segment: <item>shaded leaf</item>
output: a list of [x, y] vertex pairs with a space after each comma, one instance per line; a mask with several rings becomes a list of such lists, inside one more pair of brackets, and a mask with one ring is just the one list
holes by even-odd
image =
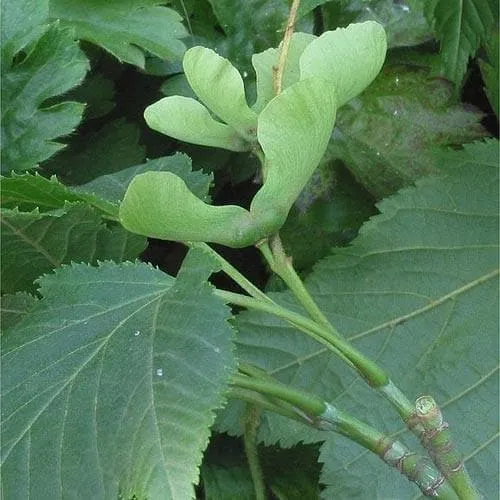
[[470, 57], [474, 56], [480, 44], [487, 40], [494, 21], [494, 11], [498, 9], [498, 3], [492, 0], [432, 0], [426, 3], [426, 15], [433, 24], [438, 38], [441, 43], [441, 73], [457, 85], [461, 84]]
[[[227, 38], [217, 44], [218, 51], [226, 57], [245, 75], [252, 73], [251, 62], [252, 55], [268, 48], [278, 46], [282, 39], [289, 12], [289, 2], [285, 0], [209, 0], [215, 14]], [[296, 31], [312, 33], [313, 25], [310, 16], [305, 16], [296, 23]]]
[[[46, 101], [67, 91], [81, 82], [88, 68], [88, 61], [70, 32], [60, 29], [55, 23], [32, 45], [25, 57], [18, 60], [12, 65], [7, 60], [1, 79], [3, 105], [2, 110], [2, 134], [1, 167], [2, 172], [13, 170], [25, 170], [35, 167], [40, 162], [52, 156], [64, 146], [53, 140], [73, 131], [80, 121], [83, 110], [83, 104], [72, 102], [63, 102], [47, 105]], [[30, 12], [25, 12], [25, 16], [29, 17]]]
[[136, 125], [121, 119], [106, 124], [101, 129], [79, 135], [66, 150], [44, 165], [44, 171], [50, 174], [57, 174], [58, 178], [66, 184], [82, 184], [90, 181], [101, 175], [109, 174], [140, 163], [145, 160], [145, 148], [139, 144], [139, 129]]
[[191, 160], [188, 156], [181, 153], [177, 153], [172, 156], [164, 157], [146, 161], [146, 163], [124, 169], [116, 173], [101, 176], [86, 184], [73, 188], [73, 191], [77, 193], [92, 193], [101, 197], [106, 200], [113, 202], [122, 201], [128, 186], [135, 176], [149, 171], [160, 172], [170, 172], [181, 178], [195, 195], [201, 199], [206, 200], [210, 199], [208, 193], [213, 177], [211, 174], [206, 174], [201, 171], [191, 171]]
[[500, 52], [499, 47], [500, 41], [499, 32], [498, 29], [487, 42], [485, 46], [486, 50], [486, 58], [479, 61], [482, 76], [486, 86], [485, 89], [490, 104], [498, 119], [500, 115], [500, 93], [499, 89], [500, 73], [499, 68], [500, 62]]
[[299, 5], [299, 7], [297, 13], [297, 18], [299, 18], [305, 15], [317, 7], [329, 2], [333, 0], [302, 0]]
[[2, 361], [3, 423], [2, 451], [3, 493], [8, 498], [61, 498], [70, 492], [75, 498], [154, 498], [177, 499], [194, 497], [193, 485], [197, 480], [202, 451], [207, 445], [214, 409], [222, 405], [222, 394], [235, 367], [231, 344], [232, 331], [226, 321], [230, 313], [212, 294], [206, 280], [213, 266], [200, 255], [191, 255], [176, 280], [145, 264], [102, 264], [96, 268], [85, 265], [72, 265], [40, 279], [42, 299], [25, 319], [3, 337]]
[[61, 20], [61, 23], [74, 29], [77, 37], [99, 45], [122, 61], [144, 68], [145, 62], [144, 52], [147, 51], [164, 59], [180, 59], [185, 49], [185, 45], [179, 40], [188, 34], [181, 22], [181, 16], [171, 9], [160, 5], [164, 2], [157, 0], [50, 0], [50, 17]]
[[300, 271], [307, 271], [320, 259], [330, 254], [332, 247], [345, 245], [355, 237], [361, 224], [376, 212], [373, 200], [352, 178], [348, 173], [328, 163], [322, 163], [314, 173], [306, 187], [297, 200], [280, 232], [280, 236], [288, 254], [293, 256], [294, 267]]
[[383, 26], [387, 35], [388, 48], [414, 46], [424, 43], [432, 38], [432, 29], [424, 14], [425, 3], [420, 0], [335, 0], [325, 4], [322, 9], [325, 28], [329, 30], [355, 22], [376, 21]]
[[339, 111], [333, 138], [328, 150], [329, 155], [342, 159], [360, 182], [378, 199], [392, 194], [401, 188], [410, 185], [417, 179], [428, 173], [436, 172], [439, 168], [432, 150], [440, 146], [458, 145], [485, 136], [486, 132], [480, 123], [483, 114], [471, 107], [466, 107], [457, 101], [450, 83], [442, 79], [431, 78], [427, 67], [394, 64], [385, 67], [381, 74], [365, 92]]
[[20, 292], [15, 294], [5, 294], [1, 296], [0, 311], [0, 320], [2, 332], [13, 326], [23, 319], [30, 309], [37, 301], [36, 297], [24, 292]]
[[4, 72], [11, 68], [15, 54], [40, 37], [46, 29], [46, 25], [43, 25], [48, 16], [49, 6], [49, 0], [4, 0], [1, 5], [2, 29], [0, 33], [2, 68]]
[[208, 447], [205, 452], [201, 469], [201, 485], [203, 489], [203, 499], [208, 500], [231, 500], [236, 497], [242, 500], [255, 500], [254, 487], [247, 459], [245, 455], [242, 442], [225, 434], [219, 434], [213, 433]]
[[205, 465], [202, 469], [202, 475], [204, 490], [204, 500], [232, 500], [235, 498], [242, 500], [254, 500], [255, 496], [252, 479], [248, 467], [240, 464], [241, 465], [226, 466], [222, 467], [214, 465]]
[[315, 446], [309, 446], [299, 445], [290, 449], [268, 448], [261, 448], [260, 453], [263, 471], [273, 495], [279, 500], [300, 500], [305, 499], [312, 500], [319, 499], [320, 493], [319, 478], [322, 464], [318, 464], [318, 453]]
[[2, 292], [9, 293], [23, 290], [34, 291], [34, 280], [44, 273], [48, 272], [64, 263], [77, 262], [95, 263], [99, 260], [114, 259], [118, 261], [137, 258], [146, 245], [145, 239], [129, 233], [119, 226], [106, 227], [102, 222], [99, 214], [91, 208], [83, 205], [77, 205], [49, 214], [44, 214], [37, 211], [26, 213], [15, 210], [1, 209], [2, 260], [0, 264]]
[[162, 85], [160, 89], [163, 94], [167, 96], [180, 96], [192, 98], [196, 99], [196, 96], [183, 72], [180, 74], [176, 74], [168, 78]]
[[85, 119], [94, 119], [107, 115], [115, 106], [115, 87], [113, 81], [99, 73], [88, 76], [81, 85], [73, 90], [66, 94], [66, 98], [87, 104], [86, 105], [85, 114]]
[[[411, 400], [423, 393], [432, 394], [442, 407], [459, 450], [467, 457], [468, 470], [486, 498], [495, 496], [497, 491], [498, 388], [498, 140], [475, 145], [466, 150], [449, 153], [450, 173], [440, 178], [427, 178], [379, 204], [380, 214], [365, 224], [352, 244], [318, 263], [306, 282], [311, 294], [332, 323], [361, 351], [378, 362]], [[255, 312], [245, 312], [237, 316], [239, 358], [265, 369], [283, 381], [317, 394], [384, 432], [394, 433], [403, 427], [394, 411], [347, 367], [323, 348], [274, 318]], [[322, 450], [323, 482], [329, 485], [324, 498], [407, 498], [420, 493], [417, 488], [366, 451], [342, 438], [304, 428], [279, 416], [265, 415], [260, 430], [262, 440], [289, 446], [299, 440], [327, 440]], [[231, 403], [219, 422], [220, 429], [238, 433], [238, 406]], [[298, 309], [288, 292], [270, 296], [285, 305]], [[415, 449], [415, 441], [409, 439], [407, 443]]]

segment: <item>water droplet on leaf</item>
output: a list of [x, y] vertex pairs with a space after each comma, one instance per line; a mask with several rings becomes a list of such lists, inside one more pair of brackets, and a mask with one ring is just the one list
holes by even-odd
[[163, 376], [163, 370], [162, 368], [158, 368], [156, 371], [156, 375], [160, 377]]
[[134, 332], [134, 336], [139, 336], [141, 332], [138, 330]]

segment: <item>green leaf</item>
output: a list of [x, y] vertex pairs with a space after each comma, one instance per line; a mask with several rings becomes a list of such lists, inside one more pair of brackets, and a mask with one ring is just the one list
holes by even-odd
[[317, 76], [331, 82], [337, 101], [337, 107], [340, 107], [361, 92], [372, 82], [379, 72], [384, 62], [387, 46], [385, 31], [380, 24], [370, 21], [362, 23], [349, 25], [348, 27], [325, 33], [307, 45], [300, 59], [300, 71], [301, 79]]
[[466, 107], [457, 100], [452, 85], [444, 79], [433, 78], [428, 67], [418, 67], [396, 63], [385, 67], [382, 73], [365, 92], [339, 111], [333, 138], [328, 149], [329, 155], [342, 159], [359, 181], [378, 199], [395, 193], [398, 189], [411, 185], [417, 179], [427, 174], [439, 171], [439, 165], [432, 151], [441, 146], [455, 146], [484, 136], [486, 132], [480, 123], [483, 114], [470, 106]]
[[383, 26], [387, 36], [388, 48], [416, 46], [429, 41], [433, 38], [433, 31], [424, 14], [426, 2], [419, 0], [396, 1], [392, 0], [338, 0], [325, 4], [322, 9], [324, 25], [326, 30], [331, 30], [352, 23], [358, 23], [368, 21], [375, 21]]
[[204, 105], [192, 98], [180, 96], [170, 96], [162, 99], [147, 107], [144, 113], [144, 117], [149, 127], [164, 134], [179, 140], [200, 145], [216, 147], [234, 151], [246, 151], [251, 147], [237, 132], [234, 128], [215, 120]]
[[352, 178], [347, 172], [328, 163], [322, 162], [297, 200], [280, 232], [280, 236], [288, 254], [293, 256], [294, 267], [299, 271], [308, 271], [320, 259], [330, 254], [332, 246], [345, 246], [355, 237], [361, 224], [376, 212], [373, 200]]
[[259, 142], [264, 152], [266, 161], [266, 177], [265, 182], [252, 201], [250, 210], [258, 219], [275, 214], [283, 223], [292, 205], [304, 187], [323, 156], [335, 121], [336, 107], [335, 97], [329, 90], [329, 84], [318, 78], [308, 78], [289, 87], [271, 101], [259, 115], [257, 131]]
[[[72, 102], [47, 103], [47, 101], [69, 90], [81, 82], [88, 68], [88, 61], [70, 32], [59, 29], [56, 23], [47, 29], [39, 39], [31, 45], [24, 58], [20, 56], [12, 65], [10, 60], [5, 61], [5, 65], [1, 80], [2, 94], [2, 131], [1, 172], [32, 169], [40, 162], [52, 156], [64, 146], [53, 139], [71, 133], [79, 123], [83, 112], [83, 104]], [[12, 47], [20, 48], [16, 37], [11, 42]], [[29, 18], [29, 11], [24, 15]]]
[[188, 156], [181, 153], [174, 154], [176, 155], [149, 160], [145, 163], [135, 166], [127, 168], [113, 174], [104, 175], [86, 184], [73, 188], [74, 192], [79, 193], [92, 193], [112, 202], [117, 202], [123, 199], [128, 186], [135, 176], [149, 171], [158, 172], [171, 172], [183, 180], [191, 191], [199, 198], [205, 200], [209, 199], [208, 193], [213, 177], [200, 171], [192, 171], [191, 166], [191, 160]]
[[255, 496], [252, 480], [247, 466], [243, 465], [237, 465], [221, 467], [214, 465], [205, 465], [202, 469], [202, 475], [204, 490], [204, 500], [232, 500], [235, 498], [242, 500], [254, 500]]
[[66, 202], [83, 202], [101, 211], [104, 216], [117, 217], [119, 203], [123, 198], [129, 184], [136, 175], [149, 171], [168, 171], [174, 173], [185, 181], [192, 192], [202, 199], [208, 199], [208, 191], [213, 177], [200, 171], [192, 172], [191, 167], [191, 160], [185, 155], [178, 153], [172, 156], [160, 158], [110, 174], [101, 176], [86, 184], [74, 187], [69, 187], [60, 183], [54, 175], [50, 180], [37, 174], [24, 174], [1, 178], [2, 198], [1, 203], [2, 207], [13, 209], [17, 207], [20, 211], [27, 212], [37, 209], [43, 213], [66, 208]]
[[5, 498], [62, 498], [69, 494], [76, 498], [144, 498], [183, 499], [194, 498], [193, 484], [197, 482], [198, 470], [210, 433], [214, 409], [222, 405], [224, 391], [235, 368], [231, 342], [233, 333], [227, 322], [230, 312], [212, 294], [206, 280], [213, 268], [203, 255], [191, 254], [176, 280], [145, 264], [101, 264], [98, 268], [73, 264], [40, 279], [42, 299], [19, 324], [3, 336], [2, 361], [3, 422], [2, 449], [2, 485]]
[[470, 57], [474, 56], [481, 43], [487, 40], [494, 21], [494, 11], [498, 9], [498, 3], [491, 0], [432, 0], [427, 2], [426, 15], [431, 23], [433, 22], [437, 36], [441, 43], [441, 73], [457, 85], [461, 84]]
[[[449, 153], [446, 176], [419, 180], [415, 188], [408, 188], [379, 204], [381, 214], [372, 218], [349, 247], [334, 250], [334, 255], [318, 263], [306, 282], [307, 288], [330, 321], [362, 352], [376, 360], [411, 399], [423, 393], [432, 394], [442, 407], [458, 448], [467, 458], [467, 468], [486, 499], [497, 495], [498, 381], [498, 187], [498, 140]], [[282, 381], [315, 393], [382, 431], [393, 434], [404, 427], [394, 411], [351, 370], [324, 348], [279, 320], [257, 312], [246, 312], [236, 316], [239, 358], [267, 370]], [[420, 492], [392, 469], [357, 445], [332, 434], [323, 447], [321, 461], [325, 463], [321, 482], [329, 485], [324, 498], [410, 498]], [[326, 434], [304, 428], [281, 417], [265, 415], [260, 430], [261, 439], [289, 446], [299, 441], [325, 440]], [[238, 432], [238, 411], [232, 403], [219, 422], [219, 429]], [[289, 292], [270, 295], [281, 304], [299, 309]], [[404, 439], [413, 448], [416, 441]]]
[[136, 124], [129, 123], [122, 119], [107, 123], [101, 128], [76, 137], [66, 150], [44, 165], [44, 171], [50, 174], [57, 174], [58, 178], [66, 184], [82, 184], [90, 181], [102, 175], [113, 173], [138, 164], [145, 160], [145, 147], [139, 144], [140, 130]]
[[500, 115], [500, 92], [499, 88], [500, 74], [499, 65], [500, 67], [500, 38], [498, 28], [497, 28], [496, 32], [489, 38], [485, 46], [486, 52], [486, 58], [479, 61], [482, 76], [486, 86], [485, 91], [491, 106], [497, 117], [497, 120]]
[[64, 209], [66, 202], [84, 202], [92, 206], [101, 210], [104, 214], [111, 215], [117, 215], [117, 205], [110, 203], [106, 200], [85, 192], [78, 193], [75, 189], [70, 188], [60, 183], [55, 176], [48, 179], [39, 175], [38, 173], [33, 174], [27, 173], [20, 175], [15, 175], [1, 178], [2, 198], [1, 203], [2, 207], [13, 209], [17, 208], [23, 212], [30, 212], [36, 209], [42, 213], [49, 212], [55, 210]]
[[2, 29], [0, 33], [0, 38], [2, 69], [4, 73], [11, 68], [15, 54], [39, 38], [46, 29], [46, 25], [43, 25], [48, 16], [49, 4], [49, 0], [4, 0], [1, 4]]
[[74, 29], [78, 38], [91, 42], [100, 46], [122, 61], [144, 68], [145, 64], [144, 50], [164, 59], [180, 59], [185, 50], [185, 45], [179, 40], [188, 34], [181, 22], [182, 17], [173, 10], [163, 6], [160, 0], [50, 0], [50, 17], [61, 20], [61, 23]]
[[185, 74], [190, 85], [201, 101], [218, 117], [236, 130], [241, 136], [250, 141], [255, 140], [255, 131], [257, 124], [257, 114], [249, 108], [246, 100], [243, 80], [240, 74], [230, 61], [220, 56], [208, 48], [197, 46], [188, 50], [184, 56], [183, 63]]
[[242, 448], [240, 440], [230, 437], [225, 434], [217, 434], [213, 433], [209, 446], [205, 452], [201, 469], [201, 484], [203, 488], [204, 500], [233, 500], [235, 497], [242, 500], [255, 500], [255, 493], [251, 475], [247, 459]]
[[267, 448], [261, 449], [260, 454], [263, 471], [273, 495], [279, 500], [300, 500], [304, 499], [315, 500], [320, 498], [319, 474], [320, 476], [321, 466], [318, 462], [318, 453], [315, 446], [306, 446], [300, 445], [291, 449]]
[[24, 292], [20, 292], [15, 294], [5, 294], [1, 296], [0, 313], [0, 318], [2, 331], [5, 331], [16, 324], [24, 318], [34, 304], [36, 304], [37, 300], [34, 296]]
[[108, 114], [115, 106], [115, 86], [113, 80], [104, 76], [100, 73], [96, 73], [86, 78], [80, 86], [67, 93], [66, 98], [87, 104], [86, 105], [85, 114], [85, 119], [89, 120], [102, 117]]
[[2, 234], [1, 285], [3, 293], [11, 293], [22, 290], [35, 291], [33, 281], [41, 275], [64, 263], [77, 262], [95, 263], [99, 260], [114, 259], [118, 261], [137, 258], [145, 246], [145, 239], [126, 232], [121, 227], [115, 226], [106, 227], [102, 222], [99, 214], [88, 206], [77, 205], [49, 214], [44, 214], [37, 211], [26, 213], [15, 210], [1, 209], [0, 220]]
[[[256, 75], [257, 99], [253, 107], [256, 112], [260, 112], [274, 96], [273, 83], [273, 67], [277, 67], [279, 63], [279, 49], [271, 48], [252, 56], [252, 64], [255, 70]], [[293, 34], [290, 44], [282, 81], [282, 90], [297, 82], [300, 77], [299, 59], [307, 45], [317, 37], [307, 33], [297, 32]]]

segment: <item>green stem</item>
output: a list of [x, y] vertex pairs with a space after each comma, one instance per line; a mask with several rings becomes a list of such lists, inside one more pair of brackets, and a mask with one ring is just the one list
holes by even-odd
[[[267, 408], [278, 398], [291, 405], [303, 416], [302, 422], [321, 430], [335, 432], [341, 434], [379, 456], [383, 461], [403, 474], [411, 481], [416, 483], [425, 495], [444, 500], [456, 500], [457, 496], [440, 472], [434, 467], [427, 457], [421, 457], [413, 453], [402, 443], [393, 439], [343, 411], [313, 395], [278, 382], [261, 370], [246, 365], [243, 369], [255, 374], [257, 378], [245, 375], [234, 375], [233, 380], [233, 386], [243, 393], [244, 398], [248, 400], [250, 390], [259, 393]], [[283, 407], [279, 406], [278, 413], [283, 414]], [[251, 401], [260, 404], [258, 398]]]
[[273, 380], [258, 379], [244, 375], [234, 374], [232, 384], [247, 389], [253, 390], [273, 397], [281, 399], [300, 409], [307, 414], [314, 415], [320, 415], [325, 411], [326, 407], [325, 403], [319, 398], [303, 391], [300, 391], [291, 387]]
[[272, 271], [281, 277], [297, 298], [311, 317], [318, 323], [326, 327], [333, 334], [340, 337], [340, 333], [334, 328], [318, 307], [304, 285], [303, 282], [294, 269], [291, 258], [286, 255], [279, 235], [275, 235], [270, 238], [269, 244], [267, 241], [262, 243], [258, 247], [267, 261]]
[[[405, 422], [413, 414], [414, 408], [410, 401], [389, 378], [382, 368], [372, 361], [362, 355], [337, 331], [320, 310], [293, 267], [291, 258], [286, 255], [282, 244], [279, 235], [275, 235], [267, 241], [261, 242], [258, 247], [274, 272], [283, 279], [313, 320], [329, 332], [329, 337], [322, 337], [332, 343], [341, 354], [361, 375], [370, 385], [378, 390], [384, 398], [391, 402]], [[343, 349], [348, 345], [351, 352], [355, 352], [360, 356], [352, 356], [348, 351]], [[420, 430], [417, 426], [414, 430], [418, 436]]]
[[302, 414], [293, 409], [293, 407], [282, 401], [276, 401], [252, 390], [246, 389], [236, 386], [231, 386], [225, 393], [226, 398], [235, 399], [244, 401], [252, 405], [261, 407], [261, 408], [281, 415], [304, 424], [310, 424], [309, 420], [304, 418]]
[[300, 0], [293, 0], [290, 10], [284, 35], [283, 40], [281, 44], [279, 58], [278, 67], [272, 69], [274, 70], [273, 79], [273, 90], [275, 95], [280, 95], [282, 88], [282, 81], [287, 59], [289, 49], [295, 25], [297, 13], [300, 4]]
[[260, 408], [252, 405], [247, 405], [247, 408], [244, 420], [244, 447], [254, 487], [255, 495], [256, 500], [266, 500], [266, 492], [263, 474], [258, 454], [257, 439], [257, 434], [260, 423]]
[[393, 439], [332, 405], [328, 405], [326, 412], [320, 417], [332, 423], [335, 431], [345, 436], [378, 455], [384, 462], [398, 470], [411, 481], [416, 483], [426, 496], [442, 499], [456, 500], [457, 496], [445, 479], [428, 458], [420, 456], [412, 452], [402, 443]]
[[410, 427], [416, 423], [420, 423], [424, 430], [421, 434], [421, 442], [428, 451], [434, 462], [438, 468], [448, 480], [451, 485], [461, 500], [477, 500], [481, 498], [474, 486], [471, 479], [464, 466], [463, 458], [454, 445], [451, 434], [441, 412], [440, 408], [431, 396], [421, 396], [416, 401], [414, 419], [408, 423]]
[[270, 298], [250, 281], [225, 259], [207, 244], [202, 242], [186, 242], [186, 245], [190, 247], [199, 249], [207, 253], [217, 260], [221, 267], [221, 270], [231, 278], [245, 291], [252, 297], [272, 303], [274, 303], [271, 298]]
[[[216, 290], [215, 294], [227, 302], [244, 307], [258, 310], [272, 314], [300, 327], [314, 338], [320, 338], [333, 346], [336, 351], [340, 351], [356, 368], [361, 375], [368, 381], [371, 386], [378, 388], [389, 383], [389, 379], [386, 373], [376, 364], [356, 349], [346, 340], [333, 334], [323, 326], [306, 317], [275, 304], [271, 304], [250, 297], [221, 290]], [[414, 407], [409, 403], [412, 412]]]

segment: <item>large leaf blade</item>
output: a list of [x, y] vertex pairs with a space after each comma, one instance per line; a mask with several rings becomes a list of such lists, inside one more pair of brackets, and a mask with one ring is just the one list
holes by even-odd
[[[442, 178], [428, 178], [380, 204], [381, 213], [363, 227], [358, 238], [346, 249], [335, 249], [335, 255], [320, 262], [306, 281], [309, 291], [333, 324], [365, 354], [377, 360], [411, 399], [424, 392], [432, 394], [442, 406], [459, 450], [466, 456], [468, 469], [486, 497], [495, 495], [497, 490], [495, 447], [498, 437], [498, 358], [498, 286], [498, 141], [491, 141], [485, 144], [476, 144], [461, 152], [451, 152], [443, 166], [450, 173]], [[287, 383], [312, 391], [387, 433], [402, 431], [404, 427], [397, 416], [364, 382], [325, 349], [277, 320], [255, 312], [246, 312], [237, 317], [239, 356], [264, 368]], [[323, 451], [322, 460], [326, 463], [323, 481], [329, 485], [324, 497], [403, 498], [419, 491], [377, 459], [371, 459], [363, 449], [340, 438], [330, 437]], [[280, 442], [287, 446], [302, 441], [326, 439], [328, 435], [301, 428], [280, 417], [265, 415], [260, 436], [266, 442]], [[238, 433], [237, 410], [232, 404], [231, 412], [224, 412], [220, 428]], [[298, 308], [288, 293], [272, 294], [274, 299], [292, 308]], [[415, 448], [415, 441], [409, 440], [410, 447]]]
[[221, 405], [223, 390], [235, 365], [231, 350], [232, 332], [226, 321], [230, 312], [212, 294], [205, 280], [212, 270], [212, 264], [204, 255], [191, 255], [176, 281], [144, 264], [103, 264], [97, 269], [82, 264], [65, 268], [41, 280], [41, 292], [44, 298], [26, 319], [4, 336], [3, 360], [3, 489], [12, 498], [61, 498], [70, 493], [78, 498], [115, 498], [119, 495], [158, 498], [191, 498], [202, 451], [207, 444], [213, 409]]

